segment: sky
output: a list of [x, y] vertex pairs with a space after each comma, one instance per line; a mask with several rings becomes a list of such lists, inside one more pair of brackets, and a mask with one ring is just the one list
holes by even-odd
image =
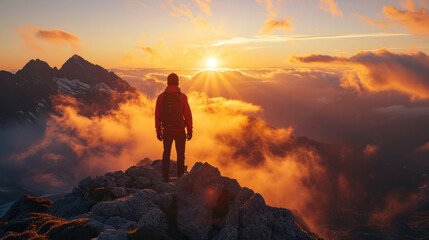
[[208, 59], [215, 58], [218, 67], [227, 68], [266, 67], [279, 67], [290, 65], [290, 57], [314, 54], [320, 54], [349, 57], [362, 51], [385, 49], [395, 52], [419, 51], [425, 53], [429, 52], [429, 25], [428, 0], [382, 0], [378, 1], [366, 0], [357, 1], [349, 0], [151, 0], [107, 0], [103, 1], [67, 0], [63, 1], [41, 0], [36, 1], [14, 0], [0, 0], [0, 69], [13, 71], [22, 68], [30, 59], [39, 58], [58, 68], [71, 56], [76, 53], [88, 60], [107, 68], [204, 68]]

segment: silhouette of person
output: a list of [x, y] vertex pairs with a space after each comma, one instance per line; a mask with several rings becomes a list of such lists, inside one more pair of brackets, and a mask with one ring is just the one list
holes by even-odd
[[[173, 140], [175, 141], [175, 146], [177, 154], [177, 177], [179, 178], [184, 172], [185, 148], [186, 140], [190, 141], [193, 135], [193, 129], [192, 114], [188, 102], [187, 96], [180, 91], [179, 84], [179, 76], [172, 72], [167, 78], [167, 86], [164, 92], [159, 95], [156, 102], [155, 115], [155, 126], [158, 140], [163, 142], [162, 172], [165, 183], [169, 181], [169, 170], [171, 149]], [[185, 133], [185, 127], [186, 125], [187, 133]]]

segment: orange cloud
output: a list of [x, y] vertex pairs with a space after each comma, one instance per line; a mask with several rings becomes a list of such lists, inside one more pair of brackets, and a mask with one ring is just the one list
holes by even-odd
[[429, 13], [427, 9], [428, 4], [423, 1], [421, 1], [423, 7], [419, 9], [413, 0], [407, 0], [403, 1], [401, 5], [405, 10], [400, 10], [393, 6], [384, 6], [383, 11], [384, 15], [390, 20], [387, 22], [377, 21], [367, 17], [358, 14], [354, 14], [359, 17], [363, 20], [371, 24], [375, 25], [384, 26], [397, 25], [401, 25], [408, 29], [411, 32], [418, 35], [429, 35]]
[[418, 34], [425, 34], [423, 35], [429, 34], [429, 13], [427, 9], [423, 8], [412, 10], [408, 10], [402, 11], [392, 6], [387, 6], [383, 8], [384, 14], [395, 24], [402, 25], [407, 28], [413, 33]]
[[350, 58], [325, 55], [311, 55], [303, 57], [294, 57], [293, 59], [299, 62], [306, 63], [325, 63], [351, 66], [353, 70], [344, 74], [341, 80], [346, 86], [354, 86], [357, 90], [366, 89], [370, 91], [379, 91], [392, 90], [404, 93], [415, 99], [429, 99], [429, 81], [427, 77], [429, 74], [429, 56], [422, 52], [414, 53], [403, 53], [397, 54], [383, 49], [375, 52], [360, 52]]
[[323, 10], [327, 12], [332, 14], [334, 16], [343, 16], [343, 15], [342, 11], [338, 8], [338, 4], [337, 3], [335, 0], [319, 0], [319, 7]]
[[353, 15], [358, 17], [365, 22], [367, 22], [373, 25], [376, 25], [384, 27], [389, 26], [392, 24], [390, 23], [381, 21], [377, 21], [373, 19], [366, 17], [366, 16], [354, 13]]
[[290, 30], [294, 29], [294, 25], [289, 22], [293, 19], [289, 17], [286, 17], [279, 21], [270, 18], [266, 21], [264, 26], [261, 28], [260, 33], [263, 34], [271, 34], [274, 30], [278, 28], [283, 30], [285, 33], [286, 34], [288, 30]]
[[294, 29], [294, 25], [289, 22], [293, 19], [289, 17], [286, 17], [280, 20], [276, 20], [272, 19], [277, 16], [281, 9], [281, 4], [282, 0], [255, 0], [260, 3], [265, 3], [265, 7], [268, 12], [268, 16], [269, 16], [264, 25], [260, 30], [259, 34], [270, 34], [277, 28], [283, 29], [285, 33], [285, 35], [288, 30], [290, 30]]
[[15, 30], [19, 35], [26, 45], [32, 49], [40, 50], [43, 49], [41, 42], [52, 44], [68, 45], [72, 48], [76, 49], [81, 40], [76, 35], [60, 30], [56, 29], [48, 30], [44, 29], [40, 29], [33, 25], [29, 24], [22, 28], [16, 27]]

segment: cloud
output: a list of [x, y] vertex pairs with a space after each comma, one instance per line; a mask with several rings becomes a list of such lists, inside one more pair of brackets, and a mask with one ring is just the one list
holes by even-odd
[[276, 17], [281, 8], [281, 6], [280, 6], [282, 1], [280, 0], [255, 0], [260, 3], [264, 3], [265, 7], [268, 12], [270, 17]]
[[198, 5], [206, 14], [211, 15], [212, 15], [212, 14], [209, 4], [212, 1], [210, 0], [194, 0]]
[[334, 16], [343, 16], [343, 15], [342, 11], [338, 8], [338, 4], [337, 3], [335, 0], [319, 0], [319, 7], [323, 10], [327, 12], [332, 14]]
[[[199, 15], [195, 16], [195, 15], [190, 9], [188, 4], [182, 2], [181, 1], [179, 5], [175, 5], [172, 0], [169, 0], [168, 3], [172, 11], [169, 16], [176, 17], [185, 16], [189, 18], [195, 25], [201, 28], [204, 28], [213, 30], [214, 28], [209, 24], [206, 21], [203, 17]], [[194, 0], [194, 1], [201, 9], [205, 13], [209, 15], [212, 15], [209, 4], [212, 0]]]
[[402, 6], [405, 10], [400, 10], [394, 6], [383, 6], [383, 12], [385, 16], [389, 21], [387, 22], [377, 21], [367, 17], [358, 14], [354, 14], [359, 17], [363, 20], [371, 24], [375, 25], [384, 26], [397, 25], [401, 25], [408, 29], [412, 33], [418, 35], [429, 35], [429, 13], [427, 9], [428, 6], [422, 1], [423, 8], [418, 8], [413, 0], [402, 1]]
[[384, 14], [395, 24], [399, 24], [409, 29], [412, 33], [424, 35], [429, 35], [429, 13], [427, 9], [423, 8], [412, 10], [406, 10], [402, 11], [392, 6], [387, 6], [383, 8]]
[[354, 13], [353, 15], [358, 17], [365, 22], [367, 22], [373, 25], [377, 25], [379, 26], [386, 27], [391, 25], [391, 23], [381, 21], [377, 21], [367, 17], [366, 16]]
[[154, 55], [155, 53], [153, 49], [150, 47], [141, 46], [137, 47], [141, 50], [142, 50], [150, 55]]
[[276, 20], [273, 18], [277, 17], [281, 9], [281, 4], [282, 0], [255, 0], [260, 3], [265, 3], [264, 5], [266, 9], [268, 12], [268, 18], [265, 22], [264, 26], [260, 29], [260, 33], [263, 34], [271, 34], [274, 30], [278, 28], [284, 30], [285, 34], [290, 30], [294, 29], [294, 25], [289, 22], [293, 19], [290, 17], [284, 17], [284, 18], [280, 20]]
[[403, 105], [393, 105], [391, 106], [383, 107], [379, 108], [375, 108], [374, 111], [388, 115], [394, 116], [397, 117], [409, 117], [407, 118], [414, 117], [425, 116], [429, 116], [429, 107], [424, 106], [418, 107], [414, 107], [410, 108]]
[[239, 44], [269, 43], [296, 41], [321, 40], [326, 39], [335, 39], [358, 38], [374, 38], [393, 37], [397, 37], [408, 36], [411, 34], [403, 33], [370, 33], [366, 34], [349, 34], [327, 35], [303, 35], [281, 36], [271, 35], [267, 36], [263, 36], [259, 35], [251, 38], [240, 37], [224, 40], [213, 42], [210, 46], [234, 45]]
[[283, 29], [286, 35], [287, 31], [294, 29], [294, 25], [289, 22], [293, 19], [288, 17], [287, 17], [279, 21], [275, 20], [274, 20], [270, 18], [266, 21], [265, 25], [261, 28], [260, 33], [265, 34], [271, 34], [276, 28]]
[[33, 25], [29, 24], [22, 28], [16, 27], [15, 30], [19, 35], [26, 45], [32, 49], [39, 50], [43, 49], [41, 43], [45, 43], [61, 45], [67, 45], [74, 49], [78, 48], [80, 42], [80, 38], [73, 34], [60, 30], [56, 29], [48, 30], [44, 29], [40, 29]]
[[357, 90], [364, 89], [371, 91], [379, 91], [392, 90], [404, 93], [415, 99], [429, 99], [429, 81], [427, 77], [429, 74], [429, 56], [422, 52], [412, 53], [395, 53], [385, 50], [370, 52], [360, 52], [348, 58], [325, 55], [316, 55], [314, 54], [302, 57], [294, 57], [298, 62], [307, 63], [325, 63], [354, 66], [352, 73], [344, 74], [342, 81], [348, 85], [353, 84]]

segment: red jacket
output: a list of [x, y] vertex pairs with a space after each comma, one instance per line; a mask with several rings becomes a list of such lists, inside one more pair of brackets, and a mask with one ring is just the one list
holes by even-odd
[[[179, 96], [181, 108], [185, 121], [186, 128], [188, 133], [192, 133], [193, 124], [192, 121], [192, 115], [191, 110], [189, 106], [187, 96], [183, 93]], [[162, 105], [162, 101], [164, 96], [164, 92], [158, 96], [156, 103], [155, 114], [155, 125], [156, 131], [159, 135], [161, 132], [161, 121], [160, 117]], [[170, 93], [175, 92], [179, 92], [180, 88], [179, 87], [174, 85], [171, 85], [166, 87], [165, 92]], [[170, 130], [174, 130], [179, 131], [184, 130], [184, 128], [182, 129], [167, 129]]]

